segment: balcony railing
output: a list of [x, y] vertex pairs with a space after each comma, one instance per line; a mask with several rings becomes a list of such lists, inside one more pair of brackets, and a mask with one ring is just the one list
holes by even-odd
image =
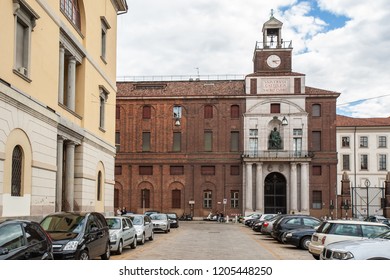
[[269, 41], [265, 42], [257, 41], [256, 43], [255, 50], [267, 48], [284, 49], [291, 49], [292, 47], [292, 41], [282, 41], [279, 45], [277, 41]]
[[313, 153], [309, 151], [296, 151], [276, 150], [265, 150], [261, 151], [245, 151], [242, 155], [243, 158], [265, 158], [269, 159], [278, 158], [278, 159], [283, 158], [290, 158], [288, 159], [295, 158], [309, 158], [313, 156]]

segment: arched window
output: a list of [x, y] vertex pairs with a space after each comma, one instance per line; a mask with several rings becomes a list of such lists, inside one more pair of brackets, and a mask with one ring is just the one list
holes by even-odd
[[100, 201], [101, 201], [101, 197], [102, 185], [102, 172], [100, 171], [98, 172], [97, 183], [97, 200]]
[[80, 12], [78, 2], [78, 0], [60, 0], [60, 8], [61, 10], [66, 16], [79, 30], [81, 29], [80, 16]]
[[23, 169], [22, 171], [23, 165], [23, 151], [21, 147], [22, 146], [17, 145], [14, 149], [12, 155], [12, 171], [11, 192], [11, 196], [21, 196], [22, 194], [22, 179]]

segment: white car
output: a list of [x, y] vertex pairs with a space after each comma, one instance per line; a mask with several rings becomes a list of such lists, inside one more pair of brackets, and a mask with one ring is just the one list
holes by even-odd
[[109, 228], [110, 240], [110, 250], [117, 253], [117, 254], [121, 254], [123, 250], [123, 247], [129, 246], [133, 249], [135, 249], [137, 245], [137, 238], [136, 231], [131, 221], [128, 217], [116, 216], [111, 217], [105, 217]]
[[129, 217], [131, 219], [136, 230], [137, 236], [137, 241], [142, 245], [144, 244], [146, 240], [148, 240], [152, 241], [154, 238], [154, 227], [152, 222], [149, 216], [148, 215], [138, 214], [130, 214]]
[[167, 214], [161, 213], [154, 213], [156, 214], [151, 214], [150, 217], [152, 221], [154, 227], [154, 231], [162, 231], [166, 233], [170, 232], [170, 222]]
[[347, 240], [360, 240], [376, 236], [389, 230], [389, 228], [386, 224], [361, 221], [349, 220], [329, 220], [323, 222], [312, 236], [308, 249], [315, 259], [319, 259], [325, 246], [331, 243]]
[[364, 240], [344, 241], [336, 242], [328, 245], [325, 247], [320, 257], [323, 260], [390, 260], [390, 230], [376, 237]]

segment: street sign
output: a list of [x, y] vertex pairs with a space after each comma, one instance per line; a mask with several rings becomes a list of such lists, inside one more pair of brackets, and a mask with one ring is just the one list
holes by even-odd
[[227, 198], [223, 199], [223, 204], [226, 205], [227, 203], [227, 199], [225, 199]]

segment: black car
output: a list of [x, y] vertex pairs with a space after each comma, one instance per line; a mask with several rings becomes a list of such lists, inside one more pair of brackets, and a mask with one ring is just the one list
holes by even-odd
[[321, 224], [321, 220], [318, 219], [312, 216], [306, 215], [284, 215], [286, 216], [282, 216], [274, 222], [273, 226], [272, 233], [271, 232], [272, 237], [280, 242], [282, 242], [282, 236], [284, 232], [294, 229], [303, 228], [313, 228]]
[[312, 234], [317, 230], [314, 228], [300, 228], [298, 229], [292, 230], [285, 232], [282, 236], [282, 241], [284, 244], [288, 244], [296, 246], [298, 248], [305, 249], [303, 250], [308, 250], [308, 247], [311, 240]]
[[53, 260], [53, 249], [52, 242], [49, 236], [37, 222], [22, 220], [9, 220], [0, 222], [0, 260]]
[[364, 219], [366, 221], [373, 222], [377, 222], [385, 224], [389, 226], [390, 226], [390, 223], [388, 219], [383, 216], [379, 215], [373, 215], [371, 216], [370, 216]]
[[170, 227], [173, 228], [178, 228], [179, 226], [179, 219], [176, 213], [167, 213], [168, 217], [170, 221]]
[[109, 229], [105, 217], [101, 214], [97, 212], [59, 212], [57, 213], [49, 214], [40, 223], [43, 228], [50, 236], [53, 241], [53, 249], [54, 259], [59, 259], [63, 260], [72, 259], [79, 259], [84, 260], [93, 259], [97, 257], [101, 257], [101, 259], [108, 260], [110, 257], [110, 250]]

